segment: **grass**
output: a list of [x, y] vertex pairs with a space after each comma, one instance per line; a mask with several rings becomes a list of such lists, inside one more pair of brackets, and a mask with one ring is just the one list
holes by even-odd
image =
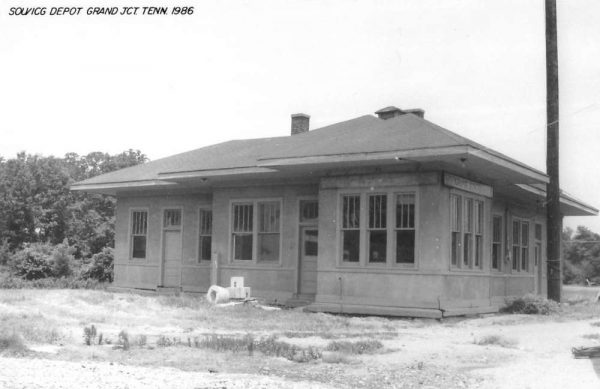
[[475, 340], [474, 344], [483, 346], [492, 345], [498, 346], [506, 348], [514, 348], [517, 344], [516, 340], [500, 335], [494, 334], [492, 335], [487, 335]]
[[376, 352], [383, 348], [383, 344], [376, 340], [363, 340], [354, 342], [350, 341], [333, 341], [328, 344], [326, 348], [327, 351], [331, 351], [344, 353], [349, 354], [371, 354]]

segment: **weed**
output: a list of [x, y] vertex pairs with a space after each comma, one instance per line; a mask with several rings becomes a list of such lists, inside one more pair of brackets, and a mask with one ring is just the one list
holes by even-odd
[[347, 356], [341, 353], [337, 352], [326, 351], [322, 353], [322, 361], [326, 363], [342, 363], [346, 364], [350, 362], [350, 361]]
[[600, 327], [600, 321], [596, 321], [598, 322], [594, 322], [590, 323], [590, 325], [596, 327]]
[[593, 334], [586, 334], [582, 336], [583, 338], [588, 339], [592, 339], [599, 340], [600, 338], [600, 334], [595, 333]]
[[517, 298], [507, 299], [507, 305], [501, 310], [502, 312], [522, 314], [535, 314], [548, 315], [559, 311], [559, 307], [558, 303], [540, 296], [530, 294]]
[[474, 339], [474, 344], [479, 345], [496, 345], [502, 347], [508, 348], [512, 348], [516, 346], [517, 342], [516, 340], [507, 338], [501, 335], [497, 335], [487, 335], [475, 340]]
[[98, 336], [98, 345], [102, 345], [103, 343], [103, 335], [101, 332]]
[[362, 340], [354, 342], [348, 341], [333, 341], [328, 344], [326, 348], [327, 351], [332, 351], [345, 353], [350, 354], [371, 354], [375, 352], [383, 347], [382, 343], [376, 340]]
[[127, 351], [130, 349], [130, 345], [128, 333], [124, 330], [121, 330], [119, 334], [118, 335], [118, 343], [117, 347], [122, 349], [123, 351]]
[[85, 344], [89, 346], [93, 344], [96, 337], [97, 333], [96, 327], [92, 324], [91, 326], [87, 327], [84, 328], [84, 338]]
[[28, 350], [24, 343], [22, 338], [18, 333], [13, 332], [10, 334], [5, 334], [7, 333], [0, 334], [0, 354], [17, 355], [24, 355]]
[[146, 346], [147, 342], [147, 337], [145, 334], [141, 334], [136, 337], [136, 343], [139, 347], [143, 347]]

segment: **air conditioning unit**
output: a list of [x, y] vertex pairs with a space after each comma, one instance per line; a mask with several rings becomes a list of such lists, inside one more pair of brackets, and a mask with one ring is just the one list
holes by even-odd
[[249, 299], [251, 296], [251, 287], [244, 287], [244, 277], [231, 277], [230, 282], [230, 287], [226, 289], [228, 289], [230, 296], [230, 298], [235, 299]]

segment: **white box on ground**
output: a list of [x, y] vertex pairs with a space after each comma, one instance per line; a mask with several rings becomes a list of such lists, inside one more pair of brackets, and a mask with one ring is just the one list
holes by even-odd
[[230, 282], [230, 287], [244, 288], [244, 277], [231, 277]]
[[229, 292], [230, 298], [235, 299], [246, 299], [250, 298], [251, 294], [251, 288], [249, 287], [231, 287], [227, 288]]

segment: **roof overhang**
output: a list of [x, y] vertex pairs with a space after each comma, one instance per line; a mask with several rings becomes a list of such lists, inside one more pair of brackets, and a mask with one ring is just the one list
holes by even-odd
[[[561, 213], [565, 216], [598, 216], [599, 210], [583, 202], [564, 192], [561, 192], [560, 201], [560, 205]], [[546, 199], [546, 190], [526, 184], [516, 184], [519, 188], [527, 192], [535, 195], [539, 198]]]
[[510, 183], [548, 183], [549, 179], [546, 174], [498, 154], [466, 145], [458, 146], [440, 147], [366, 153], [356, 153], [299, 157], [259, 159], [259, 166], [280, 170], [287, 169], [297, 169], [302, 166], [315, 168], [319, 166], [328, 167], [333, 167], [337, 165], [346, 166], [350, 164], [358, 166], [372, 164], [396, 164], [400, 162], [431, 163], [440, 163], [455, 167], [461, 170], [469, 170], [487, 180]]
[[85, 184], [74, 184], [70, 186], [70, 190], [104, 194], [111, 195], [116, 195], [117, 190], [127, 190], [148, 189], [161, 188], [176, 185], [176, 183], [159, 180], [145, 180], [143, 181], [117, 182], [111, 183]]

